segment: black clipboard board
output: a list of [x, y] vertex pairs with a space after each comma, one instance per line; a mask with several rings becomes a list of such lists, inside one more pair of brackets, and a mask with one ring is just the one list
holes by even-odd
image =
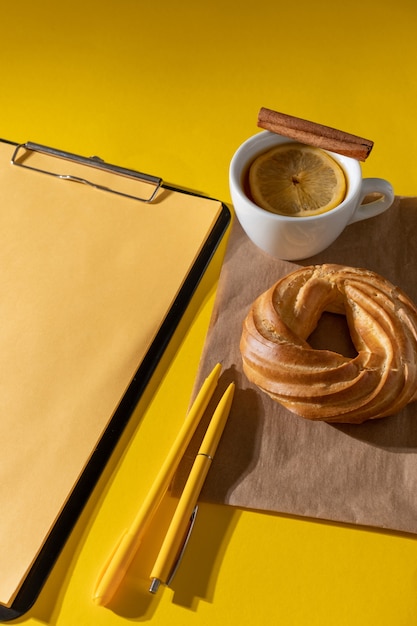
[[[203, 275], [229, 224], [231, 217], [230, 212], [226, 205], [216, 200], [169, 185], [165, 185], [161, 179], [106, 163], [96, 157], [86, 158], [33, 143], [20, 144], [0, 139], [0, 147], [10, 147], [11, 157], [7, 167], [28, 169], [30, 176], [44, 176], [50, 174], [56, 179], [64, 179], [94, 187], [93, 193], [114, 193], [134, 202], [151, 204], [159, 193], [174, 192], [178, 201], [191, 196], [216, 206], [216, 216], [198, 252], [158, 330], [144, 356], [137, 365], [136, 371], [81, 474], [20, 586], [11, 603], [0, 605], [0, 621], [8, 621], [17, 618], [27, 612], [36, 600], [54, 564], [124, 430], [137, 404], [149, 382]], [[46, 170], [42, 167], [32, 166], [26, 156], [40, 154], [66, 166], [58, 171]], [[117, 178], [121, 177], [129, 183], [127, 190], [114, 189], [102, 184], [100, 176], [103, 172]], [[86, 176], [81, 178], [78, 174], [67, 174], [67, 165], [74, 163], [79, 167], [85, 168]], [[136, 195], [135, 188], [137, 181], [149, 186], [150, 192], [146, 197]], [[99, 182], [95, 182], [92, 173], [99, 172]]]

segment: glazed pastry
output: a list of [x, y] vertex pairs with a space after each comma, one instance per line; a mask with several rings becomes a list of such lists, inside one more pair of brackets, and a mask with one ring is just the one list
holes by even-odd
[[[332, 422], [362, 423], [366, 420], [392, 415], [417, 398], [417, 309], [405, 293], [377, 274], [369, 270], [332, 264], [304, 267], [284, 277], [254, 301], [244, 322], [240, 346], [244, 371], [248, 379], [275, 400], [291, 411], [304, 418]], [[331, 350], [313, 349], [307, 342], [324, 311], [345, 315], [351, 337], [358, 355], [350, 358]]]

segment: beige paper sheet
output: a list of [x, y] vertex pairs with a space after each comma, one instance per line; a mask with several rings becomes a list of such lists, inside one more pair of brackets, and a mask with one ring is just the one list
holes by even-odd
[[10, 604], [140, 364], [221, 210], [221, 203], [162, 189], [155, 203], [147, 204], [10, 165], [12, 146], [0, 143], [0, 438], [2, 449], [0, 460], [0, 603]]
[[[237, 381], [237, 388], [232, 412], [202, 493], [202, 500], [242, 507], [416, 533], [417, 529], [417, 403], [410, 405], [398, 415], [360, 425], [331, 425], [324, 423], [313, 423], [293, 415], [250, 384], [242, 373], [239, 346], [242, 323], [252, 300], [283, 275], [295, 269], [297, 265], [272, 259], [253, 246], [236, 221], [231, 232], [211, 322], [202, 358], [196, 389], [216, 361], [223, 363], [222, 388], [231, 380]], [[365, 267], [378, 272], [401, 287], [417, 302], [417, 248], [414, 241], [417, 228], [417, 198], [397, 198], [391, 209], [383, 215], [350, 226], [329, 249], [301, 264], [332, 262]], [[182, 464], [176, 484], [180, 484], [189, 466], [189, 454]], [[327, 319], [334, 331], [335, 317]], [[346, 328], [339, 327], [341, 337]]]

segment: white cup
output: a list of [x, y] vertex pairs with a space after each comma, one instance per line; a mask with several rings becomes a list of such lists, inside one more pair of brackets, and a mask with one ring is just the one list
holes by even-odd
[[[237, 150], [233, 156], [230, 164], [229, 177], [230, 190], [236, 216], [247, 235], [258, 247], [274, 257], [286, 260], [301, 260], [319, 253], [335, 241], [347, 225], [375, 216], [385, 211], [393, 204], [394, 192], [390, 182], [380, 178], [363, 178], [360, 163], [355, 159], [330, 152], [329, 153], [341, 166], [345, 173], [347, 184], [347, 192], [344, 200], [335, 208], [318, 215], [302, 217], [291, 217], [270, 212], [259, 207], [245, 193], [245, 179], [250, 165], [256, 156], [278, 144], [292, 140], [268, 131], [258, 133], [245, 141]], [[362, 204], [364, 198], [371, 194], [379, 194], [376, 200]]]

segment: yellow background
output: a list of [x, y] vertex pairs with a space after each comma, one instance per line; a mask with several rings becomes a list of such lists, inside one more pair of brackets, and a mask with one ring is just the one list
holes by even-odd
[[[165, 181], [202, 192], [229, 203], [228, 164], [239, 143], [257, 131], [256, 118], [261, 105], [326, 124], [372, 139], [375, 147], [363, 168], [364, 175], [387, 177], [398, 195], [417, 195], [416, 54], [417, 7], [414, 0], [351, 0], [345, 3], [269, 0], [249, 3], [226, 0], [206, 2], [72, 0], [68, 2], [26, 0], [10, 3], [2, 10], [0, 116], [0, 137], [20, 142], [30, 140], [85, 155], [97, 154], [106, 160], [161, 176]], [[32, 610], [18, 622], [29, 625], [110, 626], [141, 622], [170, 626], [226, 624], [243, 626], [274, 623], [286, 626], [369, 626], [409, 626], [417, 621], [417, 544], [416, 537], [202, 504], [191, 543], [172, 590], [166, 589], [139, 613], [127, 606], [115, 611], [94, 606], [90, 597], [98, 572], [118, 536], [132, 518], [170, 446], [186, 411], [213, 303], [224, 244], [216, 256], [129, 427]]]

